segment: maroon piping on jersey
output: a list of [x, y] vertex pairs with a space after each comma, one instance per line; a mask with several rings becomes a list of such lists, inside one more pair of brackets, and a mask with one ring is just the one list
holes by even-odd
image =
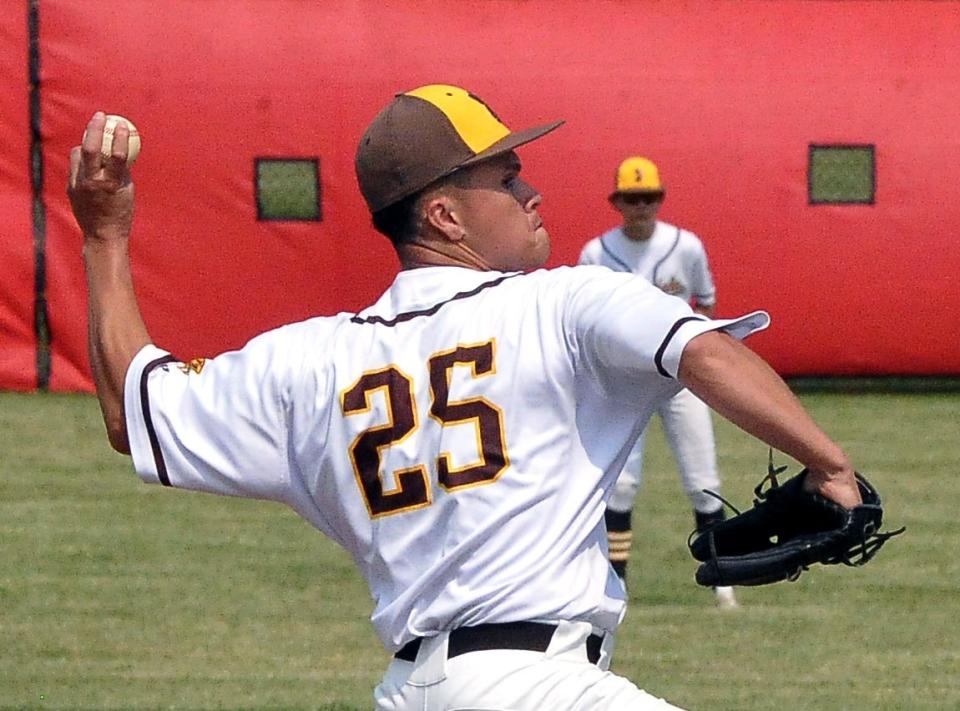
[[140, 393], [142, 414], [155, 462], [158, 477], [161, 484], [168, 487], [172, 486], [170, 482], [159, 442], [150, 412], [149, 403], [148, 376], [155, 368], [170, 362], [175, 362], [176, 358], [170, 354], [152, 361], [145, 366], [140, 376]]
[[492, 281], [484, 283], [469, 291], [458, 293], [448, 299], [426, 309], [399, 314], [391, 319], [385, 319], [380, 316], [370, 316], [366, 317], [354, 316], [350, 319], [352, 323], [363, 324], [370, 324], [374, 323], [390, 327], [402, 322], [408, 321], [421, 316], [431, 316], [438, 312], [441, 307], [450, 302], [474, 296], [487, 288], [496, 286], [508, 279], [520, 275], [520, 272], [506, 275]]
[[665, 377], [674, 379], [665, 369], [662, 364], [662, 358], [671, 340], [682, 325], [690, 321], [702, 321], [707, 320], [702, 317], [692, 316], [687, 316], [676, 321], [667, 334], [658, 349], [655, 355], [655, 364], [659, 373]]
[[[664, 255], [654, 266], [650, 281], [655, 284], [658, 271], [660, 267], [678, 246], [680, 239], [681, 231], [678, 226], [676, 235], [673, 242], [670, 247]], [[604, 252], [628, 273], [633, 273], [633, 269], [624, 261], [619, 258], [608, 246], [601, 237], [599, 241]]]
[[652, 274], [651, 282], [655, 284], [657, 283], [657, 275], [660, 267], [669, 257], [677, 247], [679, 243], [681, 235], [681, 231], [678, 226], [674, 241], [669, 249], [666, 253], [655, 265]]
[[611, 250], [601, 237], [599, 240], [601, 246], [604, 252], [619, 265], [620, 265], [626, 273], [632, 273], [633, 270]]

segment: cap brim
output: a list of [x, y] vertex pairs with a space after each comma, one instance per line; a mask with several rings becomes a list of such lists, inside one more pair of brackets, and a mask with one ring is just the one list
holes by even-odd
[[505, 153], [534, 140], [552, 131], [562, 125], [564, 121], [561, 120], [510, 134], [463, 163], [459, 167], [465, 167]]
[[639, 194], [654, 194], [665, 195], [665, 188], [638, 188], [636, 189], [632, 189], [616, 190], [610, 193], [608, 199], [613, 200], [620, 195]]

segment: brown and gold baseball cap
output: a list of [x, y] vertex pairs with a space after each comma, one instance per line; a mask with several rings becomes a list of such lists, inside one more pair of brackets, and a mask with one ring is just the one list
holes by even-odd
[[398, 95], [373, 120], [362, 137], [357, 151], [355, 164], [360, 190], [373, 214], [423, 189], [436, 180], [462, 168], [510, 151], [557, 128], [564, 121], [557, 121], [518, 132], [511, 132], [484, 102], [464, 89], [450, 85], [437, 84], [424, 86]]
[[631, 156], [622, 161], [618, 167], [615, 179], [615, 188], [609, 197], [612, 201], [619, 194], [640, 193], [650, 193], [661, 194], [665, 192], [656, 163], [647, 158], [642, 156]]

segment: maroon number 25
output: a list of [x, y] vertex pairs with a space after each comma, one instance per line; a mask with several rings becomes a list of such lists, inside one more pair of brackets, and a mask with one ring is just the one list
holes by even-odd
[[[390, 515], [431, 505], [432, 498], [426, 465], [420, 464], [393, 471], [396, 487], [389, 491], [385, 490], [380, 470], [384, 450], [414, 435], [419, 426], [412, 378], [393, 365], [378, 370], [365, 372], [355, 383], [341, 394], [342, 411], [347, 417], [371, 411], [371, 394], [381, 391], [387, 406], [387, 422], [364, 430], [353, 441], [348, 449], [356, 478], [371, 517]], [[440, 452], [435, 462], [440, 487], [449, 492], [495, 481], [509, 464], [504, 434], [502, 411], [484, 397], [450, 401], [449, 392], [453, 368], [458, 364], [470, 367], [473, 378], [495, 375], [494, 341], [475, 345], [464, 345], [434, 355], [427, 361], [431, 395], [430, 417], [443, 427], [472, 424], [475, 429], [478, 457], [474, 463], [458, 468], [452, 468], [450, 453]]]

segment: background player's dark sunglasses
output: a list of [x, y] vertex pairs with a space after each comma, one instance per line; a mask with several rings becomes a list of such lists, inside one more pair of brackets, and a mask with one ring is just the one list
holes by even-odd
[[622, 194], [618, 197], [622, 202], [629, 205], [650, 204], [662, 201], [663, 197], [663, 193], [634, 193], [632, 194]]

